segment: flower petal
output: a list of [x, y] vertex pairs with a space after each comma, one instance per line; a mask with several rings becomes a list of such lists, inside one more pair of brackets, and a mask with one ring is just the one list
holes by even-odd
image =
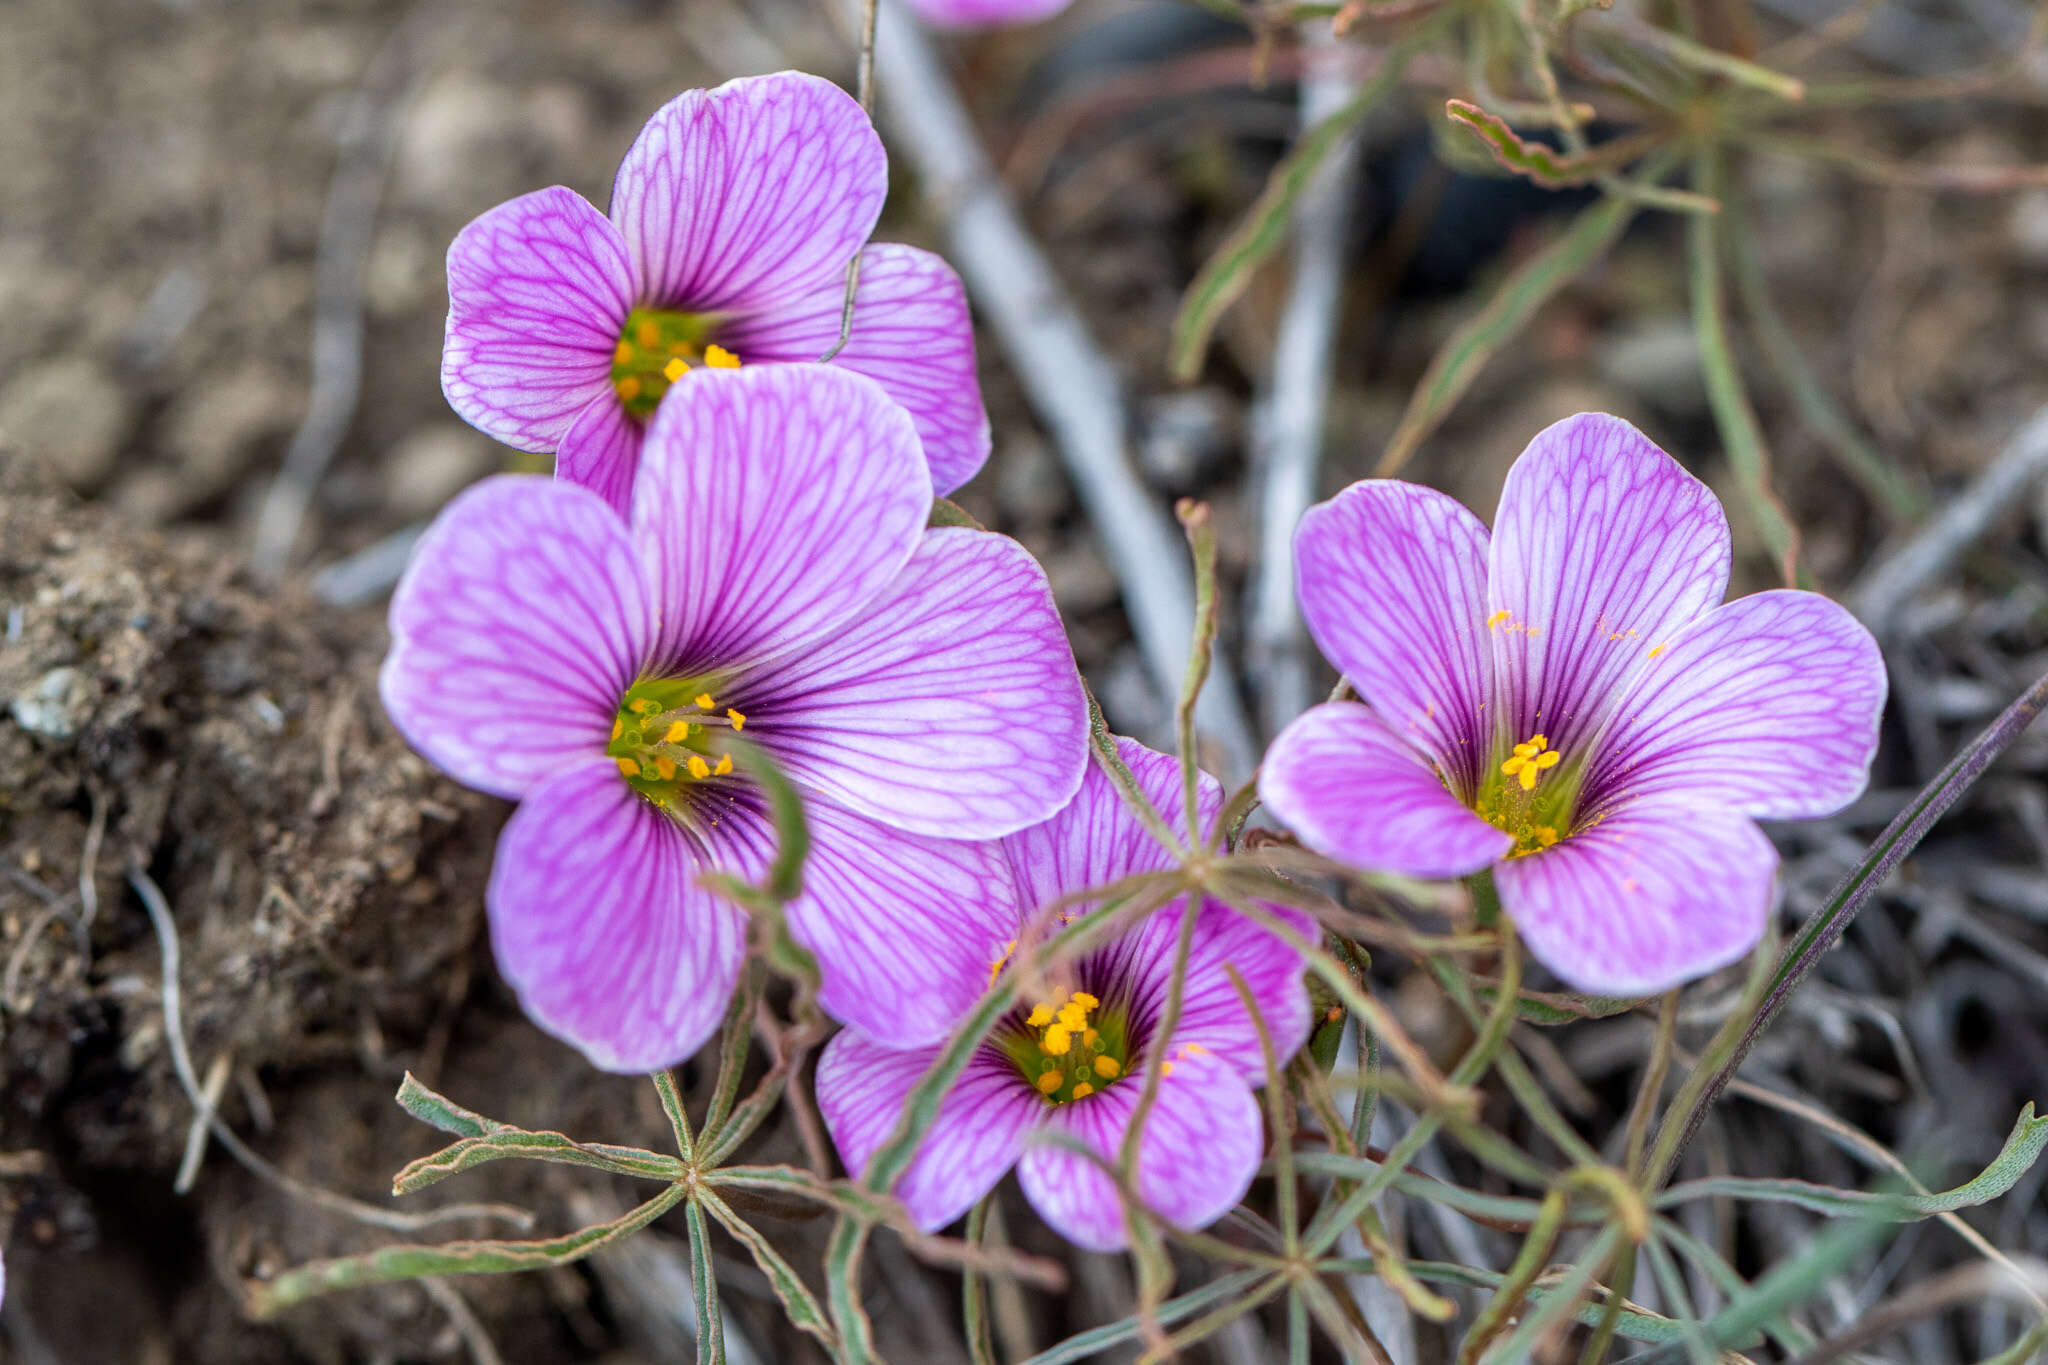
[[[1263, 1151], [1263, 1126], [1257, 1101], [1243, 1079], [1214, 1057], [1190, 1055], [1174, 1060], [1172, 1072], [1161, 1078], [1157, 1100], [1147, 1119], [1139, 1153], [1136, 1185], [1145, 1204], [1173, 1225], [1185, 1229], [1205, 1228], [1236, 1204], [1248, 1190]], [[1100, 1165], [1070, 1148], [1045, 1143], [1028, 1146], [1017, 1166], [1020, 1182], [1034, 1209], [1068, 1240], [1086, 1249], [1109, 1252], [1127, 1245], [1121, 1203], [1113, 1178]], [[1084, 1099], [1053, 1106], [1047, 1129], [1077, 1139], [1110, 1164], [1116, 1160], [1144, 1084], [1144, 1073], [1136, 1070], [1115, 1084]]]
[[[935, 1231], [954, 1221], [997, 1184], [1016, 1161], [1029, 1132], [1038, 1125], [1049, 1107], [1006, 1059], [982, 1047], [940, 1104], [939, 1111], [894, 1191], [920, 1229]], [[896, 1127], [909, 1094], [940, 1054], [937, 1046], [894, 1051], [849, 1028], [829, 1040], [816, 1066], [815, 1092], [819, 1110], [848, 1171], [859, 1177]]]
[[759, 811], [732, 808], [709, 832], [688, 831], [631, 791], [610, 759], [598, 758], [559, 772], [528, 795], [503, 830], [486, 897], [497, 962], [530, 1017], [543, 1029], [574, 1046], [603, 1071], [641, 1073], [676, 1064], [695, 1052], [717, 1027], [745, 957], [745, 916], [697, 882], [700, 871], [717, 871], [756, 880], [772, 858], [773, 833]]
[[929, 480], [910, 419], [870, 380], [829, 366], [774, 365], [755, 368], [691, 370], [667, 392], [648, 431], [634, 492], [632, 523], [660, 609], [659, 659], [675, 673], [737, 669], [811, 641], [853, 619], [894, 581], [917, 547], [931, 504]]
[[[1153, 912], [1084, 968], [1084, 979], [1129, 983], [1134, 1035], [1148, 1040], [1155, 1056], [1193, 1043], [1204, 1047], [1255, 1088], [1267, 1079], [1258, 1031], [1230, 975], [1233, 969], [1246, 985], [1273, 1046], [1276, 1062], [1283, 1067], [1309, 1036], [1310, 1012], [1301, 953], [1249, 916], [1216, 900], [1203, 901], [1192, 935], [1179, 1019], [1172, 1038], [1152, 1040], [1168, 1004], [1185, 899]], [[1313, 919], [1302, 911], [1270, 904], [1262, 908], [1310, 944], [1319, 937]]]
[[821, 1003], [833, 1017], [898, 1047], [941, 1040], [990, 985], [992, 969], [1017, 937], [1020, 917], [1010, 876], [997, 845], [906, 834], [815, 798], [805, 804], [812, 845], [804, 870], [804, 894], [789, 906], [791, 931], [817, 956], [822, 974]]
[[869, 119], [856, 102], [828, 80], [789, 71], [731, 81], [713, 90], [688, 90], [652, 115], [618, 168], [610, 209], [634, 264], [642, 302], [700, 312], [740, 312], [772, 307], [803, 297], [843, 271], [873, 229], [887, 191], [887, 156]]
[[1492, 670], [1486, 638], [1487, 530], [1457, 501], [1433, 489], [1391, 480], [1365, 480], [1305, 513], [1294, 540], [1297, 591], [1306, 625], [1321, 650], [1395, 731], [1430, 757], [1463, 797], [1476, 794], [1489, 736], [1483, 717]]
[[1288, 725], [1274, 741], [1258, 773], [1261, 802], [1311, 849], [1355, 867], [1421, 877], [1452, 877], [1473, 873], [1504, 856], [1513, 844], [1511, 837], [1482, 820], [1452, 794], [1416, 750], [1404, 743], [1372, 709], [1353, 701], [1317, 705]]
[[604, 216], [574, 192], [558, 186], [521, 196], [478, 216], [457, 235], [447, 255], [449, 307], [442, 362], [442, 387], [449, 402], [464, 419], [500, 441], [528, 451], [551, 451], [590, 400], [609, 392], [611, 359], [632, 302], [631, 271], [619, 233]]
[[[871, 244], [863, 252], [853, 319], [847, 343], [830, 362], [869, 376], [913, 416], [937, 493], [947, 494], [968, 481], [982, 466], [990, 451], [990, 426], [978, 383], [973, 326], [962, 282], [949, 265], [935, 254], [905, 245]], [[843, 319], [844, 281], [835, 275], [810, 295], [771, 312], [743, 315], [721, 330], [720, 339], [747, 364], [769, 361], [816, 361], [838, 342]]]
[[[1021, 894], [1021, 908], [1028, 913], [1066, 894], [1108, 884], [1137, 873], [1176, 869], [1179, 860], [1151, 833], [1127, 805], [1109, 775], [1091, 759], [1072, 799], [1049, 819], [1014, 833], [1001, 841]], [[1185, 800], [1178, 760], [1124, 737], [1117, 739], [1119, 753], [1139, 787], [1177, 835], [1186, 836]], [[1223, 803], [1219, 783], [1202, 773], [1197, 797], [1207, 838]]]
[[1492, 629], [1502, 719], [1515, 743], [1541, 731], [1568, 760], [1597, 731], [1622, 683], [1647, 651], [1720, 602], [1727, 589], [1731, 552], [1727, 520], [1714, 494], [1628, 422], [1605, 414], [1585, 413], [1557, 423], [1538, 434], [1507, 475], [1490, 553], [1489, 616], [1505, 613]]
[[394, 595], [389, 617], [393, 641], [379, 678], [386, 711], [410, 742], [441, 769], [467, 785], [514, 800], [556, 769], [604, 750], [621, 700], [641, 665], [654, 629], [624, 524], [594, 494], [568, 484], [532, 475], [500, 475], [480, 481], [454, 498], [424, 534]]
[[1728, 805], [1755, 818], [1810, 818], [1834, 813], [1856, 798], [1866, 785], [1887, 688], [1883, 658], [1871, 633], [1839, 605], [1813, 592], [1781, 590], [1756, 594], [1720, 606], [1675, 635], [1656, 657], [1645, 660], [1623, 694], [1595, 749], [1584, 792], [1588, 809], [1660, 795]]
[[556, 456], [555, 476], [596, 492], [622, 520], [629, 519], [632, 490], [635, 484], [646, 427], [628, 413], [609, 388], [581, 411], [561, 439]]
[[1575, 990], [1632, 998], [1664, 992], [1740, 959], [1759, 942], [1771, 910], [1777, 854], [1753, 821], [1734, 812], [1672, 801], [1642, 801], [1621, 805], [1592, 826], [1539, 853], [1503, 861], [1495, 871], [1502, 906], [1535, 956]]
[[1080, 680], [1043, 572], [1022, 547], [1006, 537], [963, 528], [928, 530], [916, 554], [882, 596], [833, 637], [768, 666], [737, 686], [764, 690], [753, 704], [761, 742], [774, 750], [793, 775], [858, 813], [907, 831], [960, 839], [996, 838], [1046, 818], [1072, 798], [1087, 764], [1087, 718]]

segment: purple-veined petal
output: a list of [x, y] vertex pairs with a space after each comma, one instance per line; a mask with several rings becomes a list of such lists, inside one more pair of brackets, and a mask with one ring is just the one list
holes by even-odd
[[645, 432], [642, 422], [630, 416], [609, 387], [579, 413], [562, 438], [557, 450], [555, 470], [557, 477], [591, 490], [604, 500], [623, 521], [629, 518], [632, 492], [636, 479]]
[[442, 385], [448, 401], [464, 419], [498, 440], [523, 450], [552, 452], [576, 416], [594, 398], [609, 391], [613, 353], [632, 302], [631, 270], [617, 229], [589, 203], [566, 188], [554, 187], [518, 197], [479, 216], [458, 234], [447, 253], [449, 304], [442, 363]]
[[821, 77], [787, 71], [732, 80], [713, 90], [688, 90], [652, 115], [618, 168], [610, 209], [633, 262], [642, 303], [695, 312], [750, 312], [801, 299], [844, 270], [873, 229], [887, 191], [886, 153], [867, 116], [853, 99]]
[[1275, 739], [1262, 764], [1258, 779], [1261, 802], [1311, 849], [1354, 867], [1421, 877], [1454, 877], [1476, 872], [1506, 854], [1514, 840], [1473, 813], [1450, 792], [1422, 756], [1399, 737], [1371, 708], [1354, 701], [1319, 704], [1292, 722]]
[[937, 27], [953, 29], [990, 28], [1039, 22], [1063, 11], [1073, 0], [909, 0], [909, 7], [927, 22]]
[[431, 761], [464, 784], [514, 800], [564, 765], [604, 752], [624, 692], [635, 679], [653, 633], [651, 617], [624, 523], [586, 489], [537, 475], [501, 475], [483, 480], [452, 499], [422, 538], [393, 597], [390, 620], [393, 643], [379, 676], [383, 703], [398, 729]]
[[[982, 467], [990, 450], [990, 428], [978, 381], [972, 322], [962, 282], [949, 265], [935, 254], [900, 244], [871, 244], [863, 252], [853, 320], [847, 343], [830, 362], [869, 376], [910, 413], [916, 425], [937, 494], [948, 494], [969, 480]], [[747, 364], [769, 361], [815, 362], [837, 343], [842, 326], [844, 280], [834, 275], [809, 296], [772, 311], [739, 316], [720, 331], [720, 340]]]
[[538, 1026], [576, 1047], [598, 1068], [633, 1074], [676, 1064], [696, 1051], [717, 1027], [745, 959], [745, 918], [731, 904], [698, 883], [700, 871], [717, 871], [757, 881], [773, 855], [773, 833], [763, 813], [745, 806], [729, 807], [715, 826], [688, 830], [629, 789], [612, 760], [600, 757], [561, 771], [532, 791], [503, 829], [486, 897], [494, 949], [501, 972]]
[[1730, 806], [1756, 818], [1807, 818], [1832, 814], [1856, 798], [1865, 788], [1886, 693], [1886, 675], [1880, 651], [1870, 632], [1839, 605], [1813, 592], [1780, 590], [1755, 594], [1718, 607], [1676, 634], [1653, 658], [1644, 659], [1595, 745], [1583, 798], [1588, 810], [1657, 796]]
[[1631, 998], [1664, 992], [1740, 959], [1758, 943], [1772, 907], [1777, 852], [1749, 817], [1687, 802], [1643, 801], [1624, 804], [1547, 850], [1501, 862], [1495, 873], [1502, 906], [1534, 956], [1575, 990]]
[[[1137, 1166], [1138, 1193], [1149, 1208], [1177, 1227], [1194, 1230], [1209, 1225], [1238, 1202], [1250, 1186], [1264, 1148], [1263, 1126], [1256, 1097], [1235, 1071], [1212, 1056], [1191, 1054], [1175, 1058], [1172, 1072], [1161, 1078], [1157, 1099], [1145, 1125]], [[1042, 1142], [1027, 1146], [1018, 1165], [1019, 1180], [1034, 1209], [1068, 1240], [1091, 1251], [1113, 1252], [1127, 1245], [1122, 1206], [1113, 1180], [1107, 1170], [1071, 1148]], [[1145, 1083], [1144, 1071], [1135, 1070], [1116, 1083], [1084, 1099], [1053, 1106], [1046, 1130], [1078, 1139], [1113, 1166]]]
[[[1049, 819], [1014, 833], [1001, 841], [1021, 892], [1021, 906], [1027, 914], [1066, 894], [1108, 884], [1136, 873], [1177, 869], [1179, 860], [1153, 836], [1124, 800], [1111, 779], [1091, 757], [1074, 798]], [[1177, 835], [1186, 836], [1185, 800], [1178, 760], [1126, 738], [1117, 738], [1118, 751], [1140, 789]], [[1199, 781], [1198, 800], [1206, 839], [1223, 804], [1219, 784], [1204, 772]]]
[[[997, 1183], [1016, 1161], [1029, 1132], [1040, 1123], [1049, 1107], [1006, 1059], [985, 1046], [977, 1051], [949, 1092], [894, 1191], [919, 1227], [933, 1232], [956, 1220]], [[817, 1065], [815, 1089], [819, 1110], [848, 1171], [863, 1176], [872, 1156], [895, 1130], [909, 1094], [940, 1054], [938, 1047], [892, 1050], [851, 1029], [838, 1033], [826, 1046]]]
[[1489, 604], [1500, 708], [1501, 748], [1541, 732], [1569, 763], [1597, 730], [1622, 684], [1644, 653], [1720, 602], [1727, 588], [1731, 552], [1727, 520], [1713, 493], [1629, 423], [1606, 414], [1586, 413], [1558, 422], [1538, 434], [1508, 473], [1492, 540]]
[[[1170, 1046], [1202, 1045], [1255, 1088], [1263, 1084], [1266, 1076], [1258, 1032], [1227, 969], [1234, 969], [1249, 991], [1273, 1045], [1276, 1062], [1283, 1067], [1308, 1038], [1311, 1008], [1303, 981], [1304, 961], [1299, 951], [1252, 918], [1219, 901], [1205, 900], [1197, 913], [1184, 980], [1181, 1013]], [[1180, 899], [1156, 911], [1090, 961], [1088, 980], [1125, 982], [1130, 995], [1134, 1033], [1157, 1052], [1169, 1041], [1149, 1037], [1165, 1017], [1185, 902]], [[1319, 935], [1312, 917], [1289, 907], [1267, 904], [1261, 908], [1310, 945]]]
[[1297, 591], [1305, 623], [1323, 653], [1392, 728], [1432, 759], [1462, 798], [1476, 795], [1490, 732], [1484, 718], [1492, 671], [1486, 636], [1487, 532], [1477, 518], [1454, 499], [1433, 489], [1391, 480], [1365, 480], [1305, 513], [1294, 539]]
[[803, 872], [804, 894], [789, 906], [791, 931], [817, 957], [822, 975], [820, 1003], [834, 1017], [896, 1048], [941, 1040], [990, 985], [992, 967], [1018, 935], [1020, 917], [1009, 873], [998, 845], [909, 835], [815, 798], [805, 804], [812, 847]]
[[931, 504], [929, 480], [910, 419], [872, 381], [831, 366], [772, 365], [734, 370], [701, 367], [683, 376], [665, 395], [648, 430], [633, 498], [632, 527], [661, 616], [658, 656], [665, 668], [679, 674], [743, 668], [864, 618], [901, 572], [918, 546]]
[[1001, 536], [963, 528], [931, 529], [897, 580], [836, 635], [761, 669], [737, 688], [758, 696], [748, 727], [796, 777], [857, 812], [907, 831], [963, 839], [995, 838], [1046, 818], [1072, 798], [1087, 764], [1087, 717], [1078, 673], [1042, 570], [1017, 543]]

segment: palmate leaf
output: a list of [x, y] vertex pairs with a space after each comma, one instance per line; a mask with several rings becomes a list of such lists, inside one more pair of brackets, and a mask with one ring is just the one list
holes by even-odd
[[464, 1139], [432, 1155], [409, 1163], [393, 1180], [393, 1194], [412, 1194], [451, 1176], [498, 1159], [527, 1159], [574, 1165], [614, 1173], [667, 1182], [682, 1178], [683, 1167], [676, 1159], [635, 1148], [577, 1142], [560, 1133], [513, 1130]]
[[251, 1314], [264, 1318], [296, 1303], [325, 1293], [383, 1283], [451, 1274], [509, 1273], [575, 1262], [645, 1227], [682, 1201], [688, 1188], [676, 1183], [620, 1218], [553, 1239], [530, 1241], [458, 1241], [435, 1245], [398, 1245], [350, 1257], [314, 1262], [287, 1271], [272, 1280], [248, 1284], [247, 1293]]
[[1529, 142], [1518, 136], [1506, 121], [1467, 101], [1453, 98], [1446, 101], [1446, 115], [1469, 132], [1499, 166], [1544, 188], [1558, 189], [1587, 185], [1604, 174], [1615, 173], [1643, 155], [1653, 146], [1657, 135], [1647, 133], [1611, 140], [1580, 155], [1565, 154], [1543, 143]]

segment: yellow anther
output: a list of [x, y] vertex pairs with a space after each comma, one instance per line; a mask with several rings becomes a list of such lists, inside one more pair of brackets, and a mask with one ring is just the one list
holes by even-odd
[[1540, 847], [1548, 848], [1558, 842], [1559, 836], [1555, 828], [1548, 826], [1539, 826], [1533, 831]]
[[1071, 1050], [1071, 1035], [1069, 1030], [1061, 1024], [1056, 1023], [1046, 1028], [1041, 1044], [1043, 1052], [1055, 1056], [1063, 1056]]
[[633, 759], [625, 757], [615, 759], [618, 769], [625, 778], [633, 778], [639, 776], [641, 771], [640, 765]]
[[1503, 622], [1512, 618], [1512, 611], [1504, 608], [1495, 611], [1486, 619], [1486, 625], [1489, 630], [1495, 629]]
[[1161, 1076], [1166, 1077], [1170, 1076], [1174, 1069], [1174, 1062], [1168, 1061], [1161, 1064]]
[[1530, 743], [1534, 745], [1537, 750], [1540, 751], [1548, 747], [1548, 743], [1547, 736], [1541, 733], [1537, 733], [1531, 737]]
[[708, 711], [714, 707], [714, 700], [708, 692], [699, 694], [694, 700], [694, 704], [701, 710]]
[[661, 710], [659, 703], [644, 697], [633, 700], [629, 708], [639, 715], [649, 715]]
[[1057, 1070], [1048, 1070], [1040, 1075], [1035, 1084], [1040, 1093], [1049, 1096], [1059, 1089], [1063, 1083], [1063, 1077], [1061, 1072]]
[[1121, 1067], [1119, 1063], [1115, 1058], [1105, 1055], [1100, 1055], [1094, 1058], [1092, 1065], [1093, 1069], [1097, 1075], [1105, 1079], [1113, 1079], [1120, 1073]]
[[665, 365], [662, 372], [665, 378], [672, 383], [679, 381], [691, 368], [681, 357], [673, 357]]
[[1519, 758], [1527, 758], [1538, 752], [1541, 746], [1532, 742], [1526, 742], [1514, 746], [1514, 755]]
[[640, 345], [646, 348], [652, 348], [659, 344], [661, 337], [660, 325], [655, 319], [643, 317], [637, 327], [637, 338]]
[[713, 768], [714, 775], [726, 775], [732, 772], [734, 766], [731, 754], [721, 755], [718, 762]]
[[628, 376], [617, 383], [616, 390], [620, 398], [625, 401], [631, 401], [640, 394], [642, 387], [641, 379], [637, 376]]
[[727, 708], [727, 717], [735, 731], [742, 730], [746, 721], [746, 716], [731, 708]]
[[623, 732], [624, 724], [623, 718], [617, 718], [610, 736], [613, 741], [617, 740]]
[[712, 368], [739, 368], [741, 363], [738, 355], [722, 347], [714, 344], [707, 347], [704, 354], [705, 363]]
[[1099, 1030], [1093, 1027], [1089, 1027], [1084, 1030], [1082, 1038], [1084, 1047], [1091, 1048], [1096, 1046], [1100, 1038]]
[[1072, 1092], [1072, 1098], [1078, 1100], [1094, 1093], [1094, 1087], [1086, 1082], [1080, 1082], [1075, 1085]]
[[1083, 992], [1074, 992], [1070, 998], [1071, 1002], [1079, 1006], [1084, 1010], [1091, 1010], [1097, 1007], [1101, 1002], [1093, 995]]
[[1057, 1015], [1060, 1025], [1072, 1032], [1082, 1032], [1086, 1027], [1087, 1011], [1070, 1001], [1059, 1010]]
[[673, 780], [676, 775], [677, 767], [674, 761], [664, 756], [657, 756], [654, 761], [655, 770], [661, 779], [665, 781]]
[[702, 780], [711, 775], [711, 768], [707, 761], [700, 755], [691, 755], [688, 761], [688, 770], [693, 778]]
[[1043, 1003], [1038, 1003], [1032, 1010], [1026, 1019], [1026, 1026], [1033, 1029], [1042, 1028], [1052, 1021], [1052, 1012], [1049, 1006]]
[[686, 739], [691, 727], [687, 722], [679, 720], [671, 723], [663, 738], [664, 743], [679, 743]]
[[633, 350], [631, 344], [622, 337], [615, 348], [614, 359], [615, 364], [625, 364], [632, 358]]

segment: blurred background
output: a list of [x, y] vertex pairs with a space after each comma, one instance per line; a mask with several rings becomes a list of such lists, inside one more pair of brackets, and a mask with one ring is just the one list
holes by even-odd
[[[260, 1326], [240, 1314], [240, 1278], [388, 1237], [294, 1201], [197, 1142], [161, 1025], [160, 941], [120, 874], [139, 864], [176, 890], [193, 1053], [227, 1123], [291, 1175], [384, 1206], [389, 1172], [430, 1145], [386, 1100], [405, 1068], [507, 1120], [652, 1146], [663, 1129], [644, 1085], [597, 1075], [520, 1020], [477, 931], [482, 872], [499, 811], [404, 758], [373, 702], [383, 600], [416, 530], [463, 485], [500, 469], [545, 469], [465, 426], [438, 390], [446, 243], [469, 218], [520, 192], [559, 182], [603, 204], [614, 166], [648, 114], [681, 89], [791, 66], [852, 84], [854, 56], [839, 16], [793, 1], [0, 0], [0, 688], [15, 700], [0, 728], [0, 1219], [10, 1276], [0, 1360], [45, 1361], [674, 1360], [692, 1338], [686, 1263], [663, 1231], [573, 1271], [339, 1296]], [[1802, 130], [1852, 157], [1757, 151], [1732, 163], [1769, 308], [1737, 296], [1739, 358], [1805, 582], [1848, 600], [1886, 641], [1895, 698], [1872, 794], [1843, 817], [1785, 833], [1789, 923], [1956, 747], [2048, 665], [2048, 435], [2024, 436], [2048, 390], [2048, 80], [2025, 5], [1997, 0], [1886, 0], [1839, 11], [1835, 0], [1764, 0], [1749, 12], [1761, 48], [1822, 31], [1821, 74], [1920, 82], [1914, 99], [1814, 111]], [[1167, 345], [1188, 284], [1257, 195], [1302, 126], [1302, 49], [1188, 4], [1081, 0], [1049, 24], [936, 41], [979, 141], [1122, 386], [1128, 465], [1154, 508], [1204, 498], [1219, 528], [1235, 735], [1211, 732], [1219, 766], [1240, 765], [1323, 666], [1273, 692], [1274, 657], [1249, 640], [1292, 253], [1252, 276], [1192, 384], [1170, 377]], [[1744, 1075], [1855, 1123], [1895, 1148], [1988, 1160], [2022, 1102], [2048, 1094], [2048, 734], [2023, 741], [1869, 912]], [[1340, 181], [1317, 497], [1373, 471], [1438, 347], [1593, 201], [1446, 156], [1443, 99], [1464, 87], [1423, 63], [1360, 125], [1357, 173]], [[1627, 416], [1720, 491], [1735, 523], [1738, 593], [1783, 583], [1783, 562], [1723, 452], [1690, 301], [1684, 214], [1649, 211], [1499, 348], [1403, 470], [1490, 515], [1507, 465], [1537, 429], [1581, 409]], [[1158, 672], [1132, 629], [1122, 525], [1089, 515], [1025, 356], [984, 335], [981, 370], [995, 453], [956, 501], [1044, 561], [1081, 663], [1116, 728], [1159, 744], [1168, 736]], [[1648, 1036], [1647, 1020], [1624, 1018], [1533, 1036], [1535, 1058], [1591, 1132], [1611, 1129]], [[957, 1280], [878, 1240], [870, 1305], [892, 1359], [958, 1360]], [[1854, 1185], [1865, 1167], [1823, 1130], [1736, 1097], [1695, 1159]], [[1130, 1310], [1122, 1264], [1081, 1255], [1075, 1293], [1007, 1302], [1016, 1355]], [[458, 1196], [520, 1203], [555, 1228], [624, 1211], [603, 1181], [506, 1170]], [[811, 1360], [738, 1250], [725, 1246], [735, 1359]], [[951, 250], [914, 158], [897, 154], [880, 238]], [[1959, 1361], [2008, 1327], [1998, 1308], [1942, 1320], [1897, 1361]], [[1986, 1225], [2000, 1246], [2048, 1251], [2037, 1171]], [[1462, 1027], [1427, 989], [1382, 981], [1416, 1035], [1453, 1052]], [[1811, 1231], [1792, 1211], [1718, 1230], [1763, 1258]], [[1954, 1235], [1928, 1226], [1881, 1273], [1954, 1261]], [[883, 69], [878, 98], [885, 135], [931, 115]], [[1203, 1349], [1232, 1363], [1273, 1358], [1255, 1326]], [[825, 1233], [781, 1209], [791, 1259]], [[1406, 1234], [1438, 1254], [1447, 1232], [1419, 1216]], [[1783, 365], [1783, 347], [1803, 357], [1822, 404]], [[798, 1139], [777, 1128], [762, 1160], [792, 1159]], [[1012, 1232], [1035, 1251], [1058, 1249], [1020, 1216]], [[1917, 179], [1872, 166], [1978, 168]], [[283, 587], [246, 569], [260, 542]], [[1942, 78], [2002, 63], [1982, 88]], [[1866, 1279], [1832, 1307], [1851, 1321]]]

